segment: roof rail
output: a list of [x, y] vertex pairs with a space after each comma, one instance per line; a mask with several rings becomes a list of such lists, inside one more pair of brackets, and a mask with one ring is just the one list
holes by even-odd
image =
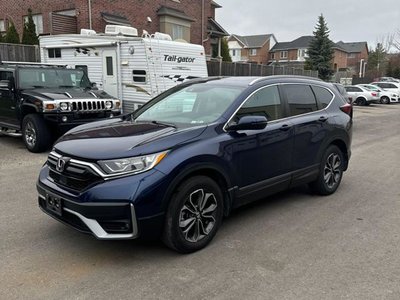
[[320, 79], [319, 78], [307, 76], [297, 75], [267, 75], [269, 76], [264, 76], [257, 78], [251, 82], [250, 81], [249, 86], [251, 86], [258, 82], [259, 82], [266, 79], [277, 78], [305, 78], [317, 81], [324, 81]]

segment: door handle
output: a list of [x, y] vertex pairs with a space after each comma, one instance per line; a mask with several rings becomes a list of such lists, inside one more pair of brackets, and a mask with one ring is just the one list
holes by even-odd
[[328, 119], [328, 117], [324, 116], [320, 116], [320, 119], [319, 117], [318, 121], [323, 122], [327, 121]]
[[281, 131], [288, 131], [292, 126], [293, 125], [285, 124], [283, 125], [279, 128]]

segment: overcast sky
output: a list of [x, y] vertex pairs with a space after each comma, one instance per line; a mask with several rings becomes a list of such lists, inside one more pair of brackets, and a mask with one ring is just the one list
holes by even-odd
[[291, 41], [303, 35], [312, 35], [315, 26], [319, 15], [323, 14], [330, 30], [330, 38], [335, 42], [342, 41], [346, 42], [367, 41], [370, 47], [375, 47], [377, 41], [381, 40], [400, 29], [400, 0], [284, 0], [283, 0], [214, 0], [223, 7], [216, 10], [216, 21], [231, 34], [247, 35], [273, 33], [279, 42]]

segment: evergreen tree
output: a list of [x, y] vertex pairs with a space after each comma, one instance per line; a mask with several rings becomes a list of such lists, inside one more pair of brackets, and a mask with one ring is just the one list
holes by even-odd
[[228, 42], [226, 38], [222, 38], [221, 43], [221, 52], [222, 60], [226, 62], [232, 62], [231, 55], [230, 57], [229, 51]]
[[32, 11], [29, 7], [28, 12], [28, 20], [24, 25], [22, 39], [22, 44], [32, 45], [36, 45], [39, 44], [38, 36], [36, 34], [36, 26], [34, 23], [32, 16]]
[[3, 41], [3, 37], [1, 33], [0, 34], [0, 43], [1, 43], [5, 42]]
[[367, 65], [369, 70], [377, 71], [379, 73], [386, 68], [386, 56], [387, 54], [385, 49], [381, 43], [378, 43], [375, 49], [376, 50], [370, 50], [370, 52], [368, 58], [368, 65]]
[[17, 31], [13, 23], [14, 22], [10, 22], [10, 26], [9, 26], [4, 39], [5, 43], [19, 44], [20, 43], [20, 39]]
[[333, 44], [329, 37], [329, 30], [322, 14], [318, 17], [318, 22], [313, 33], [314, 37], [310, 43], [308, 50], [308, 56], [305, 63], [305, 69], [314, 70], [318, 71], [319, 77], [323, 80], [329, 80], [334, 72], [332, 68], [332, 63], [334, 56]]

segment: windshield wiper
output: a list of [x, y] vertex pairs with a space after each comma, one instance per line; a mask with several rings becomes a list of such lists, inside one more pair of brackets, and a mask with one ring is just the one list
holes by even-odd
[[60, 85], [59, 88], [72, 88], [75, 86], [67, 85]]
[[32, 85], [33, 88], [47, 88], [45, 86], [37, 85]]
[[177, 128], [177, 126], [175, 124], [166, 122], [161, 122], [156, 120], [152, 120], [151, 123], [158, 125], [160, 125], [170, 127]]
[[177, 128], [177, 126], [175, 124], [161, 121], [153, 120], [137, 120], [133, 119], [133, 116], [131, 120], [134, 122], [149, 122], [153, 124], [169, 127]]

